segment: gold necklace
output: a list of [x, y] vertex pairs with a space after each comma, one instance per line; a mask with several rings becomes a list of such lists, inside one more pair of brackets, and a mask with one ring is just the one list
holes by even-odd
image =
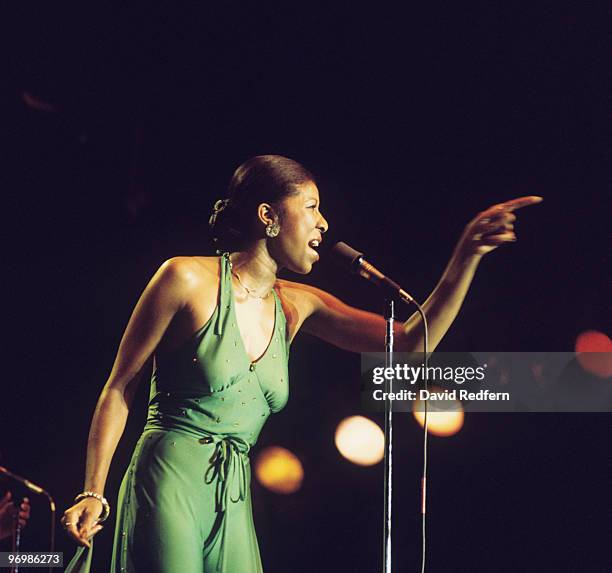
[[259, 296], [261, 295], [254, 294], [254, 290], [246, 286], [242, 281], [239, 275], [236, 271], [232, 269], [231, 272], [237, 279], [239, 283], [250, 297], [263, 301], [271, 294], [271, 290], [267, 292], [264, 296]]

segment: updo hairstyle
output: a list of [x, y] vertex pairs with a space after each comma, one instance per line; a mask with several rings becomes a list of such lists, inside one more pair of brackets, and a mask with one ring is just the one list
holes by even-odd
[[256, 229], [255, 220], [256, 208], [262, 203], [268, 203], [277, 209], [282, 200], [298, 192], [297, 185], [315, 181], [313, 175], [299, 163], [286, 157], [275, 155], [260, 155], [249, 159], [237, 168], [233, 175], [229, 185], [227, 198], [218, 200], [215, 204], [209, 223], [212, 236], [219, 251], [230, 251], [241, 250], [254, 238]]

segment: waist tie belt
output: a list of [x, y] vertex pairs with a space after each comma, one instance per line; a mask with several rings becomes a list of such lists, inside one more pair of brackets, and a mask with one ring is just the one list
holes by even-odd
[[[222, 437], [214, 436], [207, 436], [200, 439], [199, 443], [206, 444], [215, 443], [215, 448], [210, 460], [210, 465], [204, 475], [205, 483], [212, 484], [216, 479], [215, 498], [216, 512], [223, 512], [227, 509], [228, 500], [234, 503], [246, 500], [248, 484], [248, 453], [250, 449], [249, 443], [239, 437], [226, 436]], [[232, 486], [237, 486], [237, 497], [233, 496]]]
[[[246, 500], [248, 482], [247, 475], [248, 453], [250, 446], [246, 441], [240, 438], [228, 436], [223, 437], [215, 436], [206, 436], [198, 441], [203, 444], [215, 443], [214, 452], [210, 459], [210, 465], [204, 475], [205, 483], [210, 484], [216, 480], [215, 493], [215, 501], [216, 511], [225, 513], [229, 500], [234, 503]], [[228, 573], [224, 567], [226, 556], [229, 550], [229, 545], [226, 541], [227, 516], [223, 516], [220, 534], [220, 545], [219, 556], [216, 567], [217, 572]], [[231, 487], [235, 482], [239, 488], [237, 497], [232, 496]]]

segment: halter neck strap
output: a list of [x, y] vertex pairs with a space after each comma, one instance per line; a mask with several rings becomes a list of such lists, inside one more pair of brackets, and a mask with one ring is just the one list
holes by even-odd
[[231, 267], [230, 252], [225, 252], [221, 254], [220, 261], [220, 274], [218, 309], [218, 313], [215, 328], [215, 335], [222, 335], [224, 319], [230, 307], [231, 287]]

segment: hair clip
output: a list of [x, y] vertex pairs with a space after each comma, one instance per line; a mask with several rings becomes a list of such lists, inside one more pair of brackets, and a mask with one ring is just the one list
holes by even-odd
[[220, 199], [215, 202], [213, 206], [213, 212], [209, 219], [209, 226], [213, 226], [215, 225], [218, 214], [225, 210], [228, 206], [230, 202], [229, 198], [224, 199]]
[[220, 199], [216, 201], [213, 207], [214, 213], [218, 213], [224, 210], [228, 205], [231, 199], [227, 198], [225, 199]]

